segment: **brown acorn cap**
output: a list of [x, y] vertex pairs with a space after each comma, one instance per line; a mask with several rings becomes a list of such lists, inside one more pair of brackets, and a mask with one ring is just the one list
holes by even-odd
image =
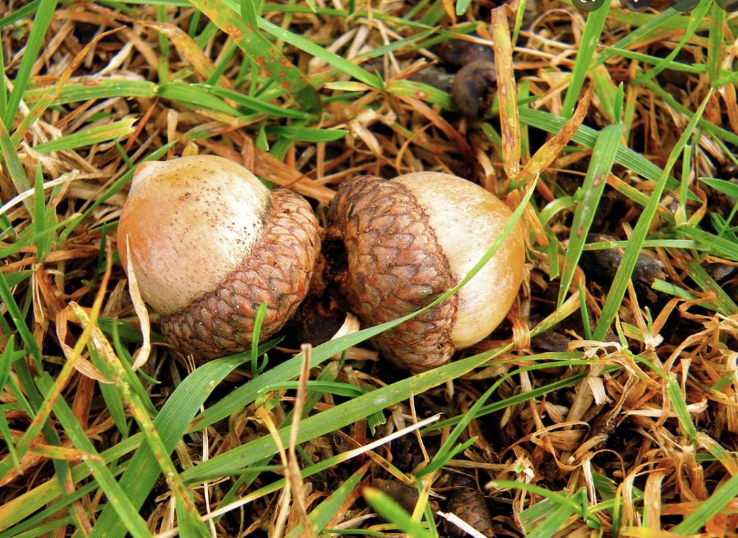
[[163, 335], [177, 348], [204, 358], [213, 358], [242, 351], [250, 346], [257, 311], [261, 303], [266, 302], [268, 306], [262, 325], [260, 339], [264, 341], [279, 331], [294, 314], [307, 293], [320, 249], [320, 240], [317, 221], [311, 208], [304, 198], [287, 190], [277, 190], [272, 192], [270, 209], [261, 235], [237, 269], [230, 273], [217, 289], [205, 295], [180, 311], [163, 318], [161, 324]]
[[[373, 326], [407, 315], [432, 302], [455, 284], [448, 264], [426, 214], [409, 191], [401, 184], [374, 177], [359, 177], [342, 185], [330, 207], [329, 239], [342, 241], [347, 255], [346, 267], [339, 269], [337, 276], [342, 291], [353, 311], [365, 325]], [[401, 367], [417, 373], [447, 363], [454, 351], [451, 335], [457, 304], [456, 295], [397, 327], [374, 337], [373, 343], [385, 357]]]

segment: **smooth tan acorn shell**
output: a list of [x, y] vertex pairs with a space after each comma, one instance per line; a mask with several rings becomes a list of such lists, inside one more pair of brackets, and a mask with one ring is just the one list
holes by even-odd
[[[328, 240], [342, 242], [346, 252], [346, 266], [336, 271], [339, 285], [351, 308], [366, 326], [377, 325], [411, 313], [428, 304], [458, 283], [481, 257], [511, 214], [508, 208], [487, 191], [463, 179], [445, 174], [423, 172], [398, 177], [389, 181], [374, 177], [360, 177], [342, 184], [330, 208]], [[495, 255], [461, 292], [396, 328], [374, 338], [372, 342], [386, 358], [403, 368], [418, 372], [439, 366], [448, 361], [456, 349], [470, 346], [489, 334], [504, 317], [511, 305], [522, 279], [524, 256], [524, 245], [521, 232], [517, 227]], [[429, 215], [425, 208], [432, 207], [434, 212]]]
[[127, 243], [143, 299], [162, 315], [161, 330], [165, 337], [182, 352], [204, 358], [215, 358], [250, 348], [256, 313], [261, 303], [266, 302], [268, 306], [259, 338], [264, 341], [279, 331], [294, 314], [307, 293], [320, 250], [320, 239], [317, 220], [308, 202], [300, 196], [285, 190], [268, 191], [248, 170], [230, 161], [215, 156], [195, 156], [144, 165], [137, 172], [118, 228], [118, 241], [122, 264], [127, 271]]

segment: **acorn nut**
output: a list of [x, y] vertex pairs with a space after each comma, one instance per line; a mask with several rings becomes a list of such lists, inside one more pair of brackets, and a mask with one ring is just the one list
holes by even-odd
[[320, 240], [317, 220], [307, 200], [288, 190], [270, 190], [245, 168], [224, 158], [212, 156], [190, 156], [164, 162], [149, 162], [138, 166], [118, 226], [118, 245], [123, 267], [128, 271], [128, 252], [143, 300], [161, 315], [161, 333], [179, 350], [203, 358], [214, 358], [242, 351], [250, 347], [256, 313], [263, 301], [268, 305], [261, 329], [261, 338], [266, 339], [278, 332], [294, 314], [307, 293], [320, 251]]
[[[456, 176], [431, 172], [419, 172], [401, 176], [389, 181], [374, 177], [359, 177], [342, 184], [330, 207], [328, 241], [344, 246], [345, 258], [334, 271], [341, 291], [353, 311], [366, 326], [377, 325], [401, 317], [427, 305], [458, 283], [480, 260], [511, 216], [511, 211], [493, 195], [481, 187]], [[397, 327], [374, 338], [373, 343], [384, 356], [399, 366], [415, 373], [445, 364], [456, 349], [469, 347], [487, 336], [503, 319], [514, 301], [523, 276], [525, 248], [522, 233], [516, 226], [484, 268], [457, 293], [445, 301]]]

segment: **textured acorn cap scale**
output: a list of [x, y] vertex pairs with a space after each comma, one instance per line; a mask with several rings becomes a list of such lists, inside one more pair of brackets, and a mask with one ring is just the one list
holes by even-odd
[[[374, 177], [359, 177], [342, 185], [331, 206], [329, 238], [344, 242], [347, 265], [338, 274], [340, 286], [350, 306], [365, 325], [373, 326], [410, 313], [428, 304], [459, 282], [482, 257], [511, 216], [511, 211], [493, 195], [477, 185], [452, 175], [429, 172], [420, 172], [401, 176], [389, 181]], [[455, 350], [470, 346], [484, 338], [503, 320], [514, 300], [522, 280], [525, 250], [521, 231], [516, 227], [481, 271], [454, 296], [397, 328], [379, 335], [373, 341], [383, 355], [400, 366], [416, 372], [435, 367], [448, 361]]]
[[162, 332], [173, 344], [184, 352], [210, 358], [244, 350], [250, 345], [256, 311], [263, 301], [269, 306], [262, 327], [262, 339], [267, 338], [280, 330], [306, 296], [319, 251], [318, 224], [309, 205], [301, 196], [285, 190], [270, 191], [248, 170], [226, 159], [212, 156], [193, 156], [162, 162], [146, 163], [137, 169], [118, 229], [119, 250], [124, 268], [128, 267], [127, 253], [128, 249], [143, 299], [162, 316]]

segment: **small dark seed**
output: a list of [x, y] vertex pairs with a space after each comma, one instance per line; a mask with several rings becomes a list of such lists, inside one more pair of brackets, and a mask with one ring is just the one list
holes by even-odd
[[494, 62], [494, 52], [489, 46], [465, 40], [457, 39], [448, 42], [440, 49], [439, 54], [444, 63], [453, 67], [460, 68], [471, 63], [481, 61]]
[[[488, 537], [494, 536], [494, 532], [492, 522], [492, 517], [483, 493], [475, 489], [462, 488], [453, 493], [447, 505], [447, 511], [454, 514], [478, 531]], [[447, 532], [451, 536], [460, 538], [467, 536], [467, 533], [454, 525], [448, 524]]]
[[456, 75], [452, 88], [452, 96], [457, 107], [465, 116], [471, 119], [479, 118], [480, 113], [487, 109], [491, 103], [494, 93], [496, 78], [496, 72], [494, 63], [484, 61], [466, 64]]
[[551, 352], [564, 352], [568, 351], [568, 345], [571, 340], [572, 339], [559, 332], [549, 331], [531, 340], [532, 345], [536, 348]]
[[[616, 274], [622, 258], [621, 254], [617, 248], [603, 250], [585, 251], [582, 256], [580, 265], [587, 276], [602, 285], [610, 285]], [[664, 277], [663, 266], [659, 260], [646, 254], [640, 254], [632, 274], [632, 280], [639, 281], [648, 286], [652, 285], [655, 279]], [[612, 236], [596, 234], [590, 234], [587, 242], [608, 241], [616, 241]]]
[[372, 486], [382, 491], [390, 497], [408, 512], [412, 513], [418, 500], [419, 496], [417, 489], [408, 486], [397, 480], [375, 479], [372, 482]]
[[719, 263], [707, 265], [707, 272], [715, 281], [719, 283], [728, 279], [734, 276], [738, 270], [735, 266]]

